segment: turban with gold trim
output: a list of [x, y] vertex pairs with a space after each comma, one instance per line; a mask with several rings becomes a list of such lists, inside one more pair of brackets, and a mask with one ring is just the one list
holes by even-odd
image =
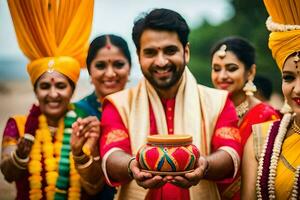
[[264, 0], [265, 6], [270, 16], [266, 22], [268, 30], [272, 31], [269, 36], [269, 48], [271, 49], [273, 58], [275, 59], [278, 66], [281, 71], [287, 57], [295, 52], [300, 51], [300, 0]]
[[94, 4], [94, 0], [78, 0], [74, 1], [58, 0], [8, 0], [8, 3], [15, 29], [19, 45], [23, 52], [31, 62], [27, 65], [27, 70], [30, 76], [33, 86], [36, 80], [45, 72], [54, 70], [63, 74], [71, 79], [76, 84], [80, 73], [80, 67], [84, 66], [86, 56], [88, 48], [88, 41], [91, 30]]
[[66, 76], [71, 79], [74, 83], [76, 83], [79, 77], [80, 71], [80, 66], [79, 62], [75, 59], [71, 57], [67, 56], [61, 56], [57, 57], [47, 57], [39, 59], [33, 61], [27, 65], [27, 70], [30, 76], [32, 85], [34, 85], [37, 80], [43, 73], [47, 72], [52, 73], [50, 72], [56, 71]]

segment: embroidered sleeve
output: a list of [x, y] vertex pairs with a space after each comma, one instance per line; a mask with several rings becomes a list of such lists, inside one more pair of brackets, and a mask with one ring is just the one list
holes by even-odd
[[101, 122], [101, 127], [100, 150], [100, 154], [102, 158], [102, 169], [107, 183], [112, 186], [117, 186], [121, 184], [121, 183], [111, 181], [108, 176], [106, 166], [106, 162], [109, 155], [115, 151], [120, 151], [120, 150], [124, 151], [129, 154], [131, 153], [130, 141], [128, 131], [123, 123], [121, 118], [116, 108], [109, 101], [103, 105], [103, 110]]
[[121, 118], [116, 108], [109, 102], [108, 102], [104, 104], [101, 122], [101, 128], [100, 149], [100, 153], [101, 157], [103, 157], [107, 151], [108, 151], [113, 148], [119, 148], [130, 154], [131, 154], [130, 142], [129, 137], [128, 131], [124, 124], [123, 123]]
[[10, 156], [10, 154], [16, 147], [19, 136], [19, 134], [16, 122], [15, 121], [13, 118], [10, 118], [7, 122], [6, 126], [4, 130], [2, 142], [2, 159], [5, 157]]
[[213, 151], [215, 151], [219, 149], [221, 149], [227, 152], [232, 158], [234, 165], [235, 170], [234, 173], [235, 176], [239, 168], [242, 153], [241, 138], [240, 133], [237, 124], [238, 120], [233, 103], [229, 100], [227, 99], [226, 103], [222, 112], [220, 115], [216, 125], [215, 132], [212, 139], [212, 147]]

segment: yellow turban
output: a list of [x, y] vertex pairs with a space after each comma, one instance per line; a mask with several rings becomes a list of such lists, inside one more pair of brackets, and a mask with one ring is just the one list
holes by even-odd
[[270, 16], [266, 23], [268, 30], [271, 31], [269, 38], [269, 48], [271, 49], [273, 58], [276, 60], [278, 67], [282, 70], [284, 63], [288, 56], [295, 52], [300, 51], [300, 0], [264, 0], [265, 6]]
[[294, 31], [278, 32], [274, 32], [270, 33], [269, 40], [269, 48], [271, 49], [273, 58], [275, 59], [278, 66], [281, 71], [285, 61], [288, 57], [290, 55], [295, 52], [300, 51], [300, 30], [292, 30]]
[[42, 58], [35, 60], [28, 64], [27, 69], [31, 79], [32, 84], [33, 86], [40, 76], [46, 72], [52, 73], [50, 72], [56, 71], [66, 76], [76, 84], [78, 80], [80, 73], [80, 66], [79, 62], [75, 59], [71, 57], [65, 56], [60, 56], [56, 57], [48, 57]]

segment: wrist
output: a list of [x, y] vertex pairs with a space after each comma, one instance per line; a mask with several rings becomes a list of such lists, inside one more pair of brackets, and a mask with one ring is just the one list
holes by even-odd
[[127, 169], [128, 175], [131, 179], [135, 178], [133, 176], [133, 172], [132, 172], [130, 167], [131, 167], [132, 160], [133, 161], [137, 158], [133, 157], [128, 161]]
[[203, 172], [203, 178], [207, 178], [208, 173], [209, 171], [209, 167], [210, 167], [208, 159], [205, 157], [203, 157], [205, 160], [206, 165]]

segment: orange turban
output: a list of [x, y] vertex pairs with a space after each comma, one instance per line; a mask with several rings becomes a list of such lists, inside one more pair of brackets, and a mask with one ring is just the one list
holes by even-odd
[[266, 22], [268, 30], [271, 31], [269, 38], [269, 48], [271, 49], [273, 58], [275, 59], [278, 66], [281, 71], [287, 57], [295, 52], [300, 51], [300, 0], [264, 0], [265, 6], [270, 16]]
[[269, 40], [269, 48], [271, 49], [273, 58], [275, 59], [278, 66], [281, 71], [285, 61], [288, 57], [290, 55], [295, 52], [300, 51], [300, 30], [292, 30], [294, 31], [278, 32], [274, 32], [270, 33]]
[[36, 84], [35, 83], [41, 75], [47, 72], [52, 73], [50, 72], [56, 71], [66, 76], [76, 84], [78, 80], [80, 73], [80, 66], [79, 62], [75, 59], [71, 57], [65, 56], [59, 56], [57, 57], [48, 57], [37, 59], [28, 64], [27, 69], [31, 79], [32, 85]]

